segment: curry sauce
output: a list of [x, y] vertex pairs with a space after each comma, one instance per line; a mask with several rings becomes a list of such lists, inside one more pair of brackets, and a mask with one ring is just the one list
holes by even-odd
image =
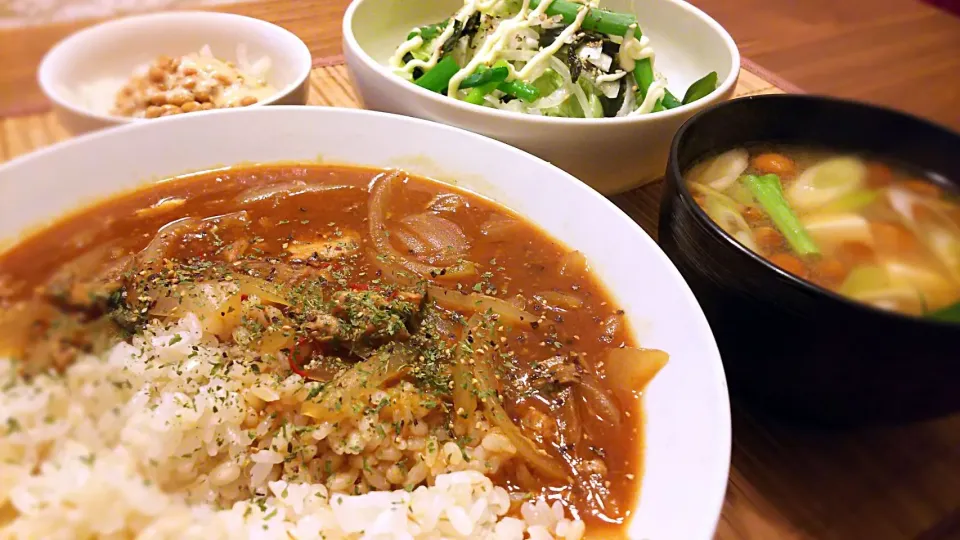
[[[517, 456], [502, 463], [491, 476], [514, 495], [514, 505], [538, 495], [561, 502], [587, 524], [587, 535], [625, 534], [642, 465], [640, 390], [666, 359], [665, 353], [636, 349], [623, 313], [589, 271], [583, 256], [552, 240], [534, 225], [487, 200], [440, 183], [400, 172], [331, 165], [278, 165], [227, 169], [165, 182], [96, 205], [26, 239], [0, 257], [0, 303], [5, 307], [0, 353], [21, 357], [25, 372], [65, 369], [75, 356], [98, 348], [92, 335], [106, 332], [114, 342], [138, 332], [153, 319], [171, 319], [191, 311], [206, 313], [204, 328], [222, 342], [245, 349], [251, 369], [281, 377], [302, 376], [304, 390], [298, 418], [335, 424], [362, 412], [397, 419], [396, 407], [417, 407], [435, 440], [476, 447], [476, 427], [494, 425], [517, 447]], [[370, 396], [404, 387], [407, 396], [372, 412], [367, 406]], [[355, 490], [378, 489], [369, 476], [360, 476]], [[414, 487], [391, 481], [389, 464], [381, 464], [391, 489]], [[332, 472], [317, 466], [317, 481], [326, 481]], [[395, 420], [398, 435], [411, 427]], [[360, 387], [352, 378], [364, 374]]]

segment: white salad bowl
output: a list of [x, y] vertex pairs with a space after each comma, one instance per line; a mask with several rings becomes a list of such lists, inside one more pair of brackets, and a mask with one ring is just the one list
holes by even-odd
[[725, 492], [730, 459], [731, 427], [727, 388], [718, 349], [701, 309], [682, 277], [653, 240], [612, 203], [565, 172], [533, 156], [493, 140], [455, 128], [411, 118], [357, 110], [307, 107], [264, 107], [181, 115], [90, 134], [25, 156], [0, 167], [0, 197], [8, 211], [0, 213], [0, 244], [8, 245], [23, 234], [90, 203], [175, 175], [233, 164], [297, 160], [395, 167], [457, 185], [515, 210], [556, 239], [584, 253], [592, 269], [625, 311], [639, 344], [669, 351], [670, 361], [650, 385], [645, 396], [645, 418], [637, 418], [644, 432], [645, 452], [641, 495], [633, 514], [629, 538], [664, 540], [710, 540], [713, 536]]
[[636, 13], [644, 35], [649, 37], [656, 56], [655, 68], [667, 78], [669, 88], [680, 97], [690, 84], [711, 71], [718, 72], [718, 88], [711, 94], [693, 103], [659, 113], [621, 118], [591, 119], [567, 119], [518, 114], [460, 102], [421, 88], [392, 74], [387, 66], [388, 60], [413, 28], [447, 19], [463, 5], [463, 0], [354, 0], [345, 13], [343, 27], [343, 51], [355, 85], [366, 108], [417, 117], [459, 127], [497, 139], [532, 153], [560, 167], [605, 194], [621, 192], [659, 178], [664, 174], [670, 142], [681, 125], [698, 111], [732, 96], [739, 73], [740, 58], [736, 43], [719, 24], [699, 9], [681, 0], [658, 0], [654, 2], [636, 2], [632, 0], [602, 0], [601, 7], [614, 11]]
[[[306, 104], [312, 60], [308, 47], [295, 35], [282, 27], [258, 19], [226, 13], [187, 11], [147, 14], [117, 19], [88, 28], [69, 36], [54, 46], [44, 57], [38, 71], [39, 86], [52, 103], [60, 123], [70, 132], [76, 134], [121, 124], [149, 121], [145, 119], [110, 115], [114, 95], [137, 69], [164, 55], [173, 57], [195, 52], [208, 45], [215, 57], [225, 61], [238, 62], [238, 47], [244, 47], [251, 63], [267, 56], [271, 63], [265, 79], [277, 92], [253, 106], [276, 104], [301, 105]], [[90, 100], [83, 88], [95, 89], [98, 99]]]

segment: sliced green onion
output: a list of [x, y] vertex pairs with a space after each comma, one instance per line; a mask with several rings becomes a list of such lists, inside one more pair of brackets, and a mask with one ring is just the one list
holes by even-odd
[[926, 314], [926, 318], [948, 322], [960, 323], [960, 302], [957, 303], [942, 309]]
[[688, 104], [698, 100], [706, 96], [717, 89], [718, 76], [716, 72], [711, 72], [700, 79], [691, 84], [687, 90], [681, 104]]
[[492, 82], [499, 83], [504, 81], [510, 72], [506, 66], [496, 66], [490, 69], [483, 66], [479, 66], [477, 71], [465, 78], [459, 88], [466, 89], [482, 86]]
[[497, 88], [507, 94], [520, 99], [525, 102], [531, 103], [537, 100], [540, 96], [540, 91], [533, 85], [518, 80], [502, 82]]
[[479, 77], [487, 76], [485, 81], [472, 87], [465, 98], [466, 102], [476, 105], [483, 105], [485, 96], [497, 89], [500, 84], [504, 81], [509, 72], [508, 65], [505, 60], [498, 60], [491, 69], [484, 66], [479, 66], [476, 72], [465, 80], [461, 85], [461, 88], [468, 88], [466, 80], [475, 75]]
[[665, 109], [672, 109], [681, 106], [683, 103], [672, 94], [669, 90], [665, 90], [664, 95], [662, 99], [662, 104]]
[[744, 175], [739, 179], [751, 192], [762, 208], [796, 253], [802, 256], [818, 254], [820, 251], [813, 239], [808, 233], [799, 219], [790, 207], [783, 195], [781, 182], [778, 176], [774, 174], [769, 174], [758, 177], [754, 175]]
[[[651, 61], [648, 57], [637, 61], [634, 68], [634, 76], [638, 85], [638, 101], [641, 101], [645, 98], [649, 88], [654, 83], [654, 74]], [[668, 89], [664, 89], [664, 95], [655, 105], [651, 112], [657, 112], [678, 107], [682, 104]]]
[[499, 83], [495, 82], [491, 82], [472, 88], [464, 99], [467, 102], [476, 105], [483, 105], [487, 95], [497, 89]]
[[638, 91], [639, 101], [641, 101], [645, 98], [650, 86], [651, 86], [654, 81], [654, 74], [650, 58], [645, 58], [635, 62], [634, 71], [634, 76], [638, 86]]
[[446, 90], [451, 79], [460, 69], [459, 65], [451, 55], [447, 55], [432, 68], [415, 81], [415, 84], [421, 87], [434, 92], [441, 93]]

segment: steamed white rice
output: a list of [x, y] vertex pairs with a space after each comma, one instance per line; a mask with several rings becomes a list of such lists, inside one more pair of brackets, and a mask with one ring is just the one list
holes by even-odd
[[[520, 517], [505, 517], [512, 505], [508, 493], [489, 479], [516, 451], [496, 430], [483, 424], [475, 446], [463, 448], [435, 436], [414, 418], [404, 435], [385, 433], [377, 418], [367, 417], [353, 425], [312, 425], [298, 413], [265, 414], [293, 410], [304, 384], [296, 375], [286, 379], [241, 368], [243, 351], [221, 348], [214, 338], [204, 337], [197, 317], [188, 315], [172, 326], [153, 325], [144, 336], [117, 345], [102, 357], [83, 356], [62, 375], [42, 375], [27, 381], [18, 376], [14, 362], [0, 358], [0, 539], [136, 538], [151, 539], [407, 539], [416, 538], [579, 539], [584, 534], [584, 524], [565, 515], [562, 505], [529, 500], [520, 507]], [[261, 421], [249, 416], [259, 409]]]

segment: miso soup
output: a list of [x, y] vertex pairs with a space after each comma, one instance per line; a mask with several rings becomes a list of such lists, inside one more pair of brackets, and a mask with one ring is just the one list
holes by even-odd
[[696, 164], [685, 177], [696, 202], [714, 222], [740, 243], [782, 269], [822, 287], [872, 306], [902, 313], [950, 319], [960, 312], [960, 198], [955, 191], [906, 168], [856, 155], [784, 146], [736, 148]]

